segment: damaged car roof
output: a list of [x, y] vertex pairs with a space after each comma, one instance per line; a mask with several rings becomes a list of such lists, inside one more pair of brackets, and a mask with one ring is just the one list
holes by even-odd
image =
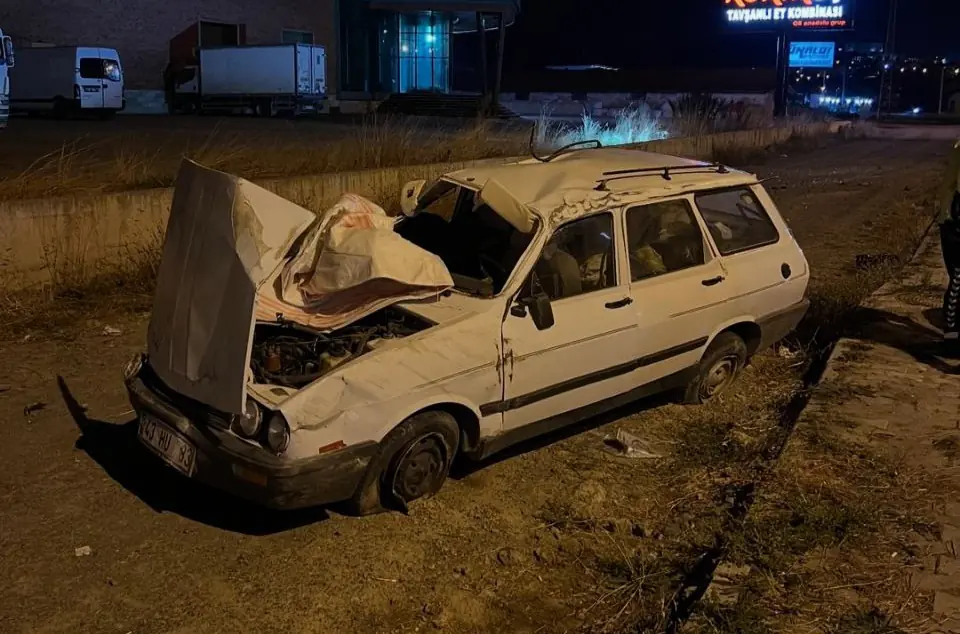
[[[542, 217], [569, 216], [584, 213], [622, 197], [654, 198], [678, 194], [693, 188], [720, 187], [756, 182], [756, 175], [728, 168], [723, 170], [711, 169], [716, 164], [672, 156], [629, 149], [602, 148], [567, 152], [548, 162], [532, 159], [516, 163], [471, 167], [447, 174], [444, 178], [473, 189], [482, 190], [488, 183], [495, 182], [519, 202]], [[604, 190], [598, 191], [598, 183], [611, 178], [610, 173], [625, 170], [640, 171], [628, 177], [614, 176]], [[704, 170], [676, 172], [666, 179], [655, 169], [704, 167]]]

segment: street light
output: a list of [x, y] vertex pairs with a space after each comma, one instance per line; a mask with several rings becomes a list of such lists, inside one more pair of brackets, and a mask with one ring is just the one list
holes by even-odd
[[[938, 114], [942, 114], [942, 110], [944, 94], [945, 74], [948, 66], [944, 65], [941, 72], [939, 94], [938, 110]], [[954, 74], [956, 75], [960, 74], [960, 68], [954, 68]]]

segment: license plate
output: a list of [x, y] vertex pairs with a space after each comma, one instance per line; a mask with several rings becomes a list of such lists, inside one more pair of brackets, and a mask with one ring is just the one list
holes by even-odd
[[196, 451], [195, 447], [180, 436], [164, 423], [144, 413], [141, 417], [138, 428], [139, 437], [143, 443], [168, 464], [185, 475], [192, 476], [195, 467]]

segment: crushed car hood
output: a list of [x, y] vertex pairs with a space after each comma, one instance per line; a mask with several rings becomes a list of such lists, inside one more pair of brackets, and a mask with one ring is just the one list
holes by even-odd
[[179, 173], [164, 242], [148, 336], [148, 354], [152, 368], [169, 387], [186, 396], [226, 413], [241, 413], [244, 409], [255, 320], [271, 321], [281, 317], [318, 329], [335, 330], [396, 302], [433, 298], [454, 284], [441, 259], [396, 235], [383, 209], [360, 197], [350, 194], [319, 216], [246, 180], [184, 160]]

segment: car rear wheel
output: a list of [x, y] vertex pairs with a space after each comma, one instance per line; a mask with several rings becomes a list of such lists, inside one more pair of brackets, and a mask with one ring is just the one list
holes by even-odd
[[682, 399], [685, 404], [703, 404], [709, 402], [724, 392], [733, 384], [747, 360], [747, 349], [743, 339], [731, 332], [724, 332], [717, 336], [707, 349], [698, 365], [696, 376], [686, 385]]
[[459, 428], [454, 418], [446, 412], [428, 411], [413, 415], [389, 433], [381, 443], [381, 453], [372, 462], [360, 487], [350, 505], [350, 511], [356, 514], [365, 515], [384, 510], [398, 510], [406, 512], [410, 503], [433, 495], [440, 489], [446, 479], [459, 445]]

